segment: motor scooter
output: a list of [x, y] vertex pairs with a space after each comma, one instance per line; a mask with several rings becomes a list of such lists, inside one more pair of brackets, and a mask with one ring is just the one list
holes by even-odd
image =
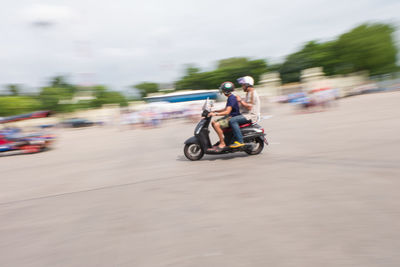
[[231, 127], [223, 129], [224, 133], [224, 140], [227, 147], [226, 147], [220, 151], [214, 151], [209, 149], [220, 144], [218, 142], [212, 145], [209, 135], [210, 133], [209, 127], [212, 117], [207, 116], [211, 112], [212, 102], [208, 98], [204, 104], [201, 114], [202, 118], [195, 128], [194, 135], [185, 141], [184, 152], [187, 159], [194, 161], [199, 160], [206, 154], [222, 154], [238, 152], [245, 152], [250, 155], [256, 155], [262, 152], [265, 143], [267, 146], [268, 144], [264, 130], [258, 123], [251, 123], [251, 122], [239, 126], [244, 139], [245, 146], [237, 148], [232, 148], [228, 147], [234, 142], [234, 138]]

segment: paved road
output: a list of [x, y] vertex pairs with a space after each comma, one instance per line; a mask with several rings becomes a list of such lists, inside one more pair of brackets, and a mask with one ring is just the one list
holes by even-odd
[[182, 156], [183, 141], [192, 134], [194, 125], [174, 122], [158, 129], [148, 130], [120, 131], [114, 128], [99, 128], [62, 131], [55, 149], [44, 153], [0, 158], [0, 266], [222, 266], [400, 266], [400, 121], [400, 92], [360, 96], [341, 100], [336, 108], [326, 112], [294, 115], [289, 106], [274, 107], [269, 110], [273, 117], [263, 122], [271, 144], [261, 155], [232, 154], [223, 157], [207, 156], [202, 161], [189, 162]]

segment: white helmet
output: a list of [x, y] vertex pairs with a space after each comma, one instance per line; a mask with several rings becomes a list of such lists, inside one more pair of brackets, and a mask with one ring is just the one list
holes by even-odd
[[238, 79], [237, 80], [239, 84], [249, 86], [254, 86], [254, 79], [250, 76], [245, 76], [243, 77], [242, 77]]

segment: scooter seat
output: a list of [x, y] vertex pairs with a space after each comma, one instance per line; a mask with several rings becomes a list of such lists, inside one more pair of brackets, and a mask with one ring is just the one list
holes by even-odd
[[251, 123], [247, 123], [245, 124], [239, 125], [240, 128], [244, 128], [252, 125]]
[[[252, 126], [252, 123], [245, 123], [247, 124], [243, 124], [239, 125], [240, 128], [244, 128], [247, 127]], [[224, 133], [227, 132], [232, 131], [232, 128], [230, 127], [226, 128], [224, 128], [222, 129]]]

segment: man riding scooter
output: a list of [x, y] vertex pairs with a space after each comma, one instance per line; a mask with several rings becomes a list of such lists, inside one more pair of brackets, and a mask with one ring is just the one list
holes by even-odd
[[218, 134], [220, 141], [213, 146], [211, 141], [209, 127], [212, 122], [212, 116], [221, 115], [226, 115], [225, 119], [229, 118], [231, 119], [237, 117], [240, 113], [236, 97], [232, 93], [234, 87], [232, 83], [225, 83], [220, 88], [228, 98], [227, 104], [224, 109], [211, 112], [212, 104], [208, 99], [204, 103], [201, 115], [202, 119], [199, 121], [194, 130], [194, 135], [186, 140], [184, 143], [184, 154], [186, 158], [193, 161], [201, 159], [204, 154], [222, 154], [240, 152], [244, 152], [250, 155], [256, 155], [261, 153], [264, 147], [264, 144], [268, 144], [265, 135], [264, 129], [256, 123], [252, 124], [247, 123], [240, 126], [240, 131], [243, 136], [243, 140], [246, 145], [238, 148], [224, 147], [224, 146], [233, 144], [234, 138], [233, 131], [229, 128], [224, 128], [222, 131], [221, 127], [227, 126], [226, 120], [220, 119], [213, 123], [214, 128]]
[[[226, 108], [209, 113], [208, 116], [224, 116], [216, 121], [212, 121], [212, 125], [217, 134], [219, 138], [219, 144], [208, 150], [215, 152], [221, 152], [226, 146], [224, 139], [223, 128], [229, 128], [229, 121], [233, 118], [240, 115], [239, 106], [236, 96], [232, 93], [234, 90], [234, 84], [228, 81], [221, 84], [220, 88], [220, 92], [222, 92], [227, 98]], [[244, 146], [243, 142], [240, 144], [236, 142], [229, 147], [236, 148]]]
[[243, 141], [243, 137], [239, 125], [251, 122], [251, 123], [255, 123], [258, 121], [260, 114], [260, 101], [257, 93], [254, 88], [254, 79], [250, 76], [245, 76], [237, 79], [238, 83], [242, 86], [243, 91], [247, 93], [244, 101], [237, 95], [237, 100], [240, 105], [241, 111], [241, 115], [233, 117], [229, 120], [229, 124], [232, 129], [235, 140], [237, 140], [232, 144], [240, 147], [244, 145]]

